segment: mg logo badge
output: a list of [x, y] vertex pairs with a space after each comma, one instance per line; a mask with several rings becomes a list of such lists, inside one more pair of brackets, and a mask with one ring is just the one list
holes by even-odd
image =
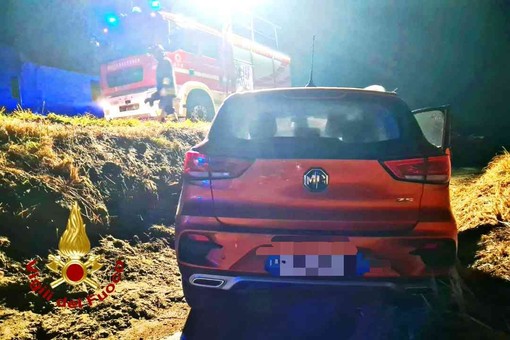
[[309, 170], [304, 174], [304, 185], [309, 191], [314, 192], [319, 192], [323, 191], [327, 188], [329, 180], [328, 174], [322, 169], [318, 168], [313, 168]]

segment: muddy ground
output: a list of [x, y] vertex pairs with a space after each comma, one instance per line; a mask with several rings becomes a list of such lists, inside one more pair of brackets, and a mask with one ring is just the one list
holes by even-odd
[[[189, 309], [183, 297], [173, 244], [173, 233], [171, 228], [161, 226], [150, 229], [144, 236], [145, 242], [136, 237], [128, 241], [117, 239], [110, 236], [101, 239], [99, 246], [93, 249], [93, 254], [101, 255], [104, 266], [98, 278], [103, 289], [111, 282], [111, 276], [116, 261], [121, 260], [125, 265], [121, 281], [116, 285], [113, 293], [100, 302], [94, 301], [92, 306], [86, 306], [86, 297], [93, 293], [91, 289], [79, 288], [69, 292], [64, 286], [55, 288], [55, 297], [50, 304], [40, 296], [30, 291], [29, 281], [26, 269], [26, 261], [22, 262], [7, 259], [7, 265], [4, 269], [2, 284], [0, 291], [3, 301], [0, 310], [0, 339], [50, 339], [54, 338], [89, 339], [98, 338], [157, 339], [181, 330], [186, 320]], [[76, 300], [81, 297], [84, 307], [71, 309], [54, 306], [58, 296]], [[38, 264], [43, 273], [44, 282], [48, 283], [55, 279], [43, 266], [47, 259], [40, 257]]]

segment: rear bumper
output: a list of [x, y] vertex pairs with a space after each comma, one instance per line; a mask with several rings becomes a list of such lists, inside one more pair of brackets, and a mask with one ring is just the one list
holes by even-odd
[[[156, 88], [152, 88], [152, 89], [119, 96], [108, 97], [103, 100], [101, 105], [103, 109], [105, 118], [108, 119], [131, 118], [136, 118], [149, 119], [158, 117], [161, 115], [160, 100], [155, 100], [152, 106], [145, 100], [151, 97], [154, 92], [156, 92]], [[180, 98], [173, 97], [173, 105], [172, 105], [179, 115], [182, 113], [180, 109]]]
[[[309, 232], [302, 230], [297, 231], [251, 230], [247, 228], [232, 228], [218, 223], [215, 218], [178, 216], [176, 226], [176, 240], [177, 258], [184, 282], [192, 286], [227, 291], [247, 286], [276, 285], [280, 284], [352, 287], [378, 287], [396, 290], [421, 289], [428, 285], [433, 278], [447, 276], [455, 263], [457, 250], [457, 230], [454, 221], [428, 222], [420, 223], [411, 231], [401, 235], [386, 234], [365, 236], [357, 235], [353, 236], [337, 233], [315, 231]], [[289, 243], [296, 244], [342, 244], [343, 251], [354, 257], [357, 267], [359, 259], [355, 254], [361, 254], [364, 262], [364, 270], [360, 271], [356, 268], [353, 272], [338, 276], [307, 276], [301, 277], [276, 275], [268, 269], [268, 256], [285, 254], [281, 245]], [[306, 254], [327, 255], [330, 248], [324, 253], [324, 248], [315, 247]], [[314, 253], [319, 248], [319, 254]]]
[[211, 274], [195, 273], [188, 276], [187, 284], [192, 286], [227, 291], [233, 291], [246, 288], [259, 289], [272, 288], [280, 286], [291, 287], [303, 289], [307, 287], [324, 287], [353, 289], [381, 290], [385, 290], [397, 293], [409, 293], [413, 294], [430, 292], [435, 290], [435, 279], [407, 280], [400, 281], [396, 280], [323, 280], [290, 278], [274, 277], [240, 276], [217, 275]]
[[155, 117], [157, 116], [157, 109], [156, 111], [157, 106], [151, 107], [145, 104], [141, 104], [139, 108], [135, 110], [131, 110], [122, 112], [120, 112], [119, 106], [112, 106], [114, 105], [109, 106], [104, 109], [104, 113], [105, 119], [112, 120], [110, 119], [133, 118], [141, 119]]

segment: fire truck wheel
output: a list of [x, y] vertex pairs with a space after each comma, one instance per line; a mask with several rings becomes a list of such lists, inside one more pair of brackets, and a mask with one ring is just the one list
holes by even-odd
[[193, 121], [212, 121], [215, 113], [213, 103], [209, 95], [205, 91], [201, 90], [192, 90], [188, 96], [186, 104], [187, 112], [186, 118]]

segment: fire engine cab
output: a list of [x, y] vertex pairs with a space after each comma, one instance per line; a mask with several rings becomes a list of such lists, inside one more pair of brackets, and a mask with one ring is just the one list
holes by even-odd
[[[171, 65], [168, 76], [172, 80], [175, 91], [174, 108], [179, 119], [212, 120], [219, 104], [231, 93], [248, 90], [279, 87], [287, 87], [291, 85], [290, 69], [290, 57], [278, 51], [277, 27], [268, 21], [251, 16], [247, 24], [232, 20], [218, 28], [175, 13], [161, 11], [146, 17], [132, 14], [126, 20], [125, 28], [117, 33], [117, 39], [113, 36], [112, 41], [133, 42], [137, 44], [141, 41], [159, 44], [165, 48], [164, 57]], [[144, 118], [157, 118], [161, 113], [157, 100], [152, 106], [148, 100], [156, 90], [156, 70], [158, 62], [150, 53], [135, 53], [106, 62], [101, 65], [100, 78], [102, 93], [101, 105], [106, 119], [131, 117]]]

